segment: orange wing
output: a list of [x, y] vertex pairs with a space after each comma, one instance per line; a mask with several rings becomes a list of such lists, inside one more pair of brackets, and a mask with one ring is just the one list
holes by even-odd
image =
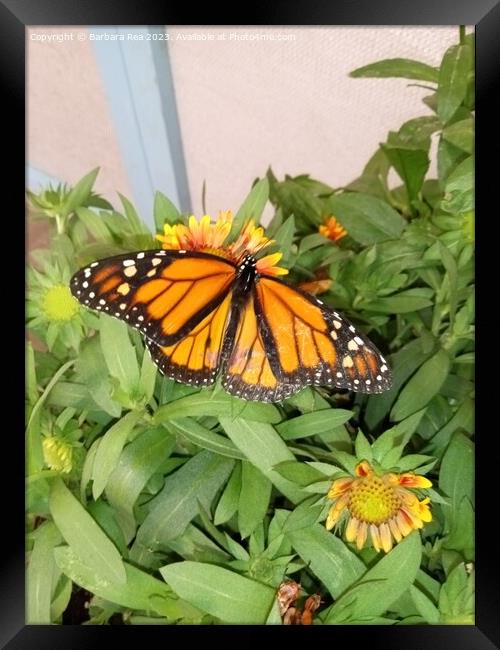
[[188, 384], [207, 386], [213, 384], [218, 373], [224, 346], [224, 340], [231, 309], [232, 293], [228, 293], [222, 302], [184, 337], [175, 344], [168, 346], [160, 346], [146, 339], [152, 357], [163, 374], [169, 377]]
[[[209, 254], [194, 252], [157, 250], [121, 255], [94, 262], [74, 275], [70, 284], [73, 295], [85, 306], [106, 312], [137, 328], [148, 339], [160, 346], [165, 346], [169, 354], [174, 352], [170, 348], [203, 323], [212, 315], [220, 313], [218, 309], [229, 294], [236, 275], [236, 267], [230, 262]], [[193, 359], [200, 354], [195, 346]], [[177, 348], [177, 356], [182, 353]], [[199, 332], [206, 331], [203, 326]], [[191, 337], [194, 346], [195, 338]]]
[[228, 335], [231, 350], [224, 362], [224, 375], [222, 381], [224, 388], [231, 394], [248, 400], [263, 401], [279, 401], [291, 395], [293, 391], [290, 386], [286, 385], [279, 381], [271, 365], [270, 351], [265, 346], [257, 320], [255, 308], [255, 299], [252, 294], [240, 309], [235, 309]]
[[255, 292], [255, 308], [259, 323], [260, 336], [276, 376], [285, 386], [290, 386], [293, 392], [308, 384], [321, 385], [330, 385], [366, 393], [378, 393], [388, 389], [393, 381], [385, 360], [370, 340], [360, 332], [343, 316], [327, 307], [317, 298], [290, 286], [277, 279], [265, 276], [258, 279]]

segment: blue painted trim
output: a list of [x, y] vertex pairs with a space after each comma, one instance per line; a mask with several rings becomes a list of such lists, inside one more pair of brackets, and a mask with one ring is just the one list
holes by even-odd
[[[153, 226], [154, 192], [159, 189], [184, 211], [189, 211], [189, 195], [186, 182], [184, 186], [179, 169], [185, 169], [183, 158], [178, 160], [182, 147], [179, 133], [175, 136], [173, 132], [178, 126], [178, 121], [172, 118], [166, 123], [166, 115], [173, 116], [171, 106], [175, 104], [171, 75], [165, 74], [165, 62], [162, 69], [161, 59], [167, 59], [166, 41], [150, 40], [153, 28], [131, 27], [90, 27], [88, 31], [103, 38], [105, 34], [113, 36], [118, 40], [92, 40], [93, 46], [104, 83], [119, 143], [138, 210], [145, 222]], [[162, 27], [156, 27], [155, 33], [165, 33]], [[139, 40], [131, 39], [130, 34]]]
[[27, 164], [25, 173], [26, 181], [26, 187], [33, 191], [39, 191], [42, 187], [45, 188], [49, 185], [56, 186], [64, 181], [59, 179], [48, 174], [31, 165]]
[[[174, 166], [174, 172], [182, 212], [191, 212], [191, 203], [187, 170], [182, 139], [182, 134], [176, 100], [174, 81], [170, 61], [168, 41], [159, 41], [153, 40], [151, 44], [157, 79], [163, 81], [157, 86], [160, 94], [162, 112], [167, 134], [172, 159]], [[149, 27], [149, 31], [152, 35], [160, 33], [166, 36], [167, 30], [159, 31], [158, 27]]]

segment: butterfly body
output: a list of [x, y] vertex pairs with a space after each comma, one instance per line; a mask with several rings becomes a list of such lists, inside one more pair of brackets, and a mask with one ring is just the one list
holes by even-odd
[[154, 360], [165, 375], [185, 383], [202, 386], [212, 385], [220, 375], [225, 391], [244, 399], [275, 402], [289, 397], [307, 385], [326, 385], [368, 393], [379, 393], [391, 386], [390, 370], [375, 346], [342, 315], [328, 307], [319, 299], [272, 276], [259, 272], [257, 259], [248, 253], [235, 261], [211, 253], [189, 250], [152, 250], [116, 256], [95, 262], [77, 272], [72, 278], [70, 286], [73, 294], [84, 306], [107, 313], [140, 330]]

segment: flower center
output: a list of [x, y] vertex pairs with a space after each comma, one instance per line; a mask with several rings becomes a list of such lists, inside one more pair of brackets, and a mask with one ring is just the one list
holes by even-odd
[[400, 504], [400, 499], [392, 487], [388, 485], [378, 476], [373, 475], [360, 479], [353, 484], [350, 493], [349, 509], [356, 518], [367, 523], [374, 524], [379, 524], [387, 521], [397, 514]]
[[44, 295], [42, 306], [45, 313], [48, 319], [54, 321], [67, 321], [72, 319], [77, 313], [79, 309], [78, 301], [73, 297], [68, 287], [64, 285], [57, 285], [50, 288]]

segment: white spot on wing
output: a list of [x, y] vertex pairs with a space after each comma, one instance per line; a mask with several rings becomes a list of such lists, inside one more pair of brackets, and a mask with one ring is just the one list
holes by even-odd
[[128, 259], [123, 261], [123, 266], [125, 267], [129, 267], [135, 265], [135, 261], [131, 259]]
[[359, 348], [357, 344], [354, 340], [350, 340], [347, 346], [349, 350], [354, 351], [358, 350]]

